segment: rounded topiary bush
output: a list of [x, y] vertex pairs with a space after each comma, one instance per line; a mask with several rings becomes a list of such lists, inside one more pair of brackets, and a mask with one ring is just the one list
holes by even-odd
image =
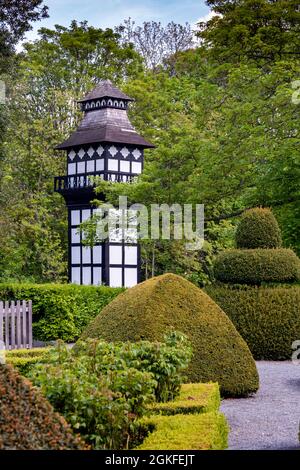
[[188, 371], [188, 379], [193, 382], [202, 382], [213, 381], [219, 383], [223, 396], [243, 396], [256, 391], [258, 387], [258, 376], [255, 363], [247, 345], [238, 333], [230, 320], [211, 298], [193, 284], [179, 276], [172, 274], [166, 274], [143, 282], [121, 294], [107, 306], [101, 312], [83, 333], [81, 339], [92, 338], [101, 338], [108, 341], [137, 341], [143, 339], [154, 341], [162, 341], [165, 333], [171, 327], [186, 334], [192, 343], [194, 355]]
[[32, 385], [29, 381], [21, 376], [9, 365], [0, 364], [0, 450], [50, 450], [75, 449], [79, 450], [87, 448], [86, 444], [72, 432], [70, 427], [66, 422], [59, 414], [55, 413], [52, 407], [46, 399]]
[[238, 225], [235, 236], [237, 248], [253, 249], [258, 248], [279, 248], [281, 245], [281, 232], [277, 221], [269, 208], [254, 208], [244, 212]]
[[214, 274], [216, 279], [222, 282], [229, 283], [259, 285], [264, 282], [278, 283], [282, 282], [285, 283], [296, 282], [300, 280], [300, 261], [296, 254], [291, 250], [287, 249], [257, 249], [239, 250], [238, 249], [222, 251], [216, 258], [214, 266]]
[[291, 360], [292, 351], [292, 346], [293, 342], [300, 339], [300, 286], [260, 287], [251, 287], [235, 288], [229, 285], [216, 285], [207, 286], [206, 291], [224, 311], [229, 317], [238, 331], [247, 343], [253, 355], [256, 360]]

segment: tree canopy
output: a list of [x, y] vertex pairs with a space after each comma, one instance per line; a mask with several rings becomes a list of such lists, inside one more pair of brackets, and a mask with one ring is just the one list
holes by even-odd
[[[149, 241], [142, 244], [144, 277], [169, 271], [183, 275], [199, 284], [207, 283], [211, 277], [212, 258], [220, 250], [232, 246], [234, 229], [238, 217], [244, 209], [261, 205], [272, 208], [278, 219], [283, 233], [283, 244], [300, 252], [299, 191], [300, 183], [299, 134], [298, 128], [300, 105], [292, 97], [300, 75], [299, 46], [299, 12], [294, 1], [240, 0], [236, 1], [207, 1], [218, 16], [199, 26], [200, 43], [194, 42], [189, 27], [172, 23], [165, 27], [153, 22], [138, 26], [129, 21], [113, 29], [101, 29], [84, 22], [73, 21], [69, 27], [57, 25], [53, 29], [41, 28], [37, 40], [24, 45], [24, 51], [15, 54], [17, 66], [9, 82], [8, 102], [0, 112], [0, 122], [6, 130], [0, 158], [0, 278], [31, 279], [38, 281], [66, 281], [67, 251], [66, 209], [62, 198], [53, 192], [53, 176], [65, 173], [65, 157], [54, 150], [54, 146], [66, 138], [77, 125], [80, 113], [75, 103], [101, 79], [110, 79], [136, 100], [129, 109], [130, 118], [137, 130], [156, 145], [156, 149], [145, 151], [145, 171], [134, 184], [106, 184], [100, 188], [112, 202], [120, 194], [126, 194], [131, 202], [179, 204], [205, 204], [205, 244], [199, 252], [188, 253], [180, 241]], [[152, 57], [147, 38], [154, 38], [156, 32], [165, 37], [161, 53]], [[41, 2], [30, 2], [39, 8]]]

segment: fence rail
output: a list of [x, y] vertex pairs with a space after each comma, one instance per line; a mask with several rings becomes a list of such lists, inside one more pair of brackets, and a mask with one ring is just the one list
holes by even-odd
[[13, 349], [32, 348], [32, 301], [18, 301], [4, 302], [0, 301], [0, 344], [4, 342], [6, 350]]

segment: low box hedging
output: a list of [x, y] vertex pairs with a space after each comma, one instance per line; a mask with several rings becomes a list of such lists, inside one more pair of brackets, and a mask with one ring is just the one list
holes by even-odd
[[152, 431], [135, 450], [221, 450], [227, 448], [228, 426], [225, 417], [220, 413], [214, 411], [202, 414], [178, 414], [170, 416], [155, 415], [151, 417], [142, 419], [142, 423]]
[[22, 376], [27, 376], [33, 367], [37, 364], [45, 362], [46, 358], [50, 348], [35, 348], [33, 349], [25, 349], [6, 351], [5, 358], [6, 356], [6, 363], [10, 364], [20, 372]]
[[206, 291], [224, 311], [229, 317], [241, 335], [247, 343], [253, 355], [256, 360], [278, 360], [291, 359], [293, 342], [300, 339], [300, 285], [291, 286], [271, 287], [264, 286], [258, 287], [244, 286], [240, 288], [222, 284], [224, 285], [212, 285], [207, 287]]
[[33, 333], [35, 338], [44, 341], [48, 341], [60, 339], [68, 342], [72, 342], [77, 340], [84, 329], [96, 315], [124, 289], [101, 286], [84, 286], [68, 284], [18, 284], [0, 283], [0, 298], [2, 301], [9, 300], [32, 300], [33, 304]]
[[222, 252], [217, 256], [214, 267], [214, 275], [217, 280], [226, 283], [258, 285], [265, 282], [277, 283], [296, 282], [300, 280], [300, 260], [292, 250], [286, 249], [251, 249], [245, 250], [233, 249]]
[[163, 415], [187, 414], [194, 413], [204, 413], [218, 410], [220, 405], [220, 393], [218, 383], [209, 383], [205, 384], [199, 383], [190, 383], [181, 385], [180, 395], [175, 400], [163, 403], [155, 403], [148, 406], [149, 410], [153, 413], [157, 413]]

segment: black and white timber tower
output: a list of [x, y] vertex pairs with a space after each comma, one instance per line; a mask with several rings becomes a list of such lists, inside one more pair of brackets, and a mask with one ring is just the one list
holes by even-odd
[[55, 177], [55, 191], [60, 193], [64, 197], [68, 210], [69, 270], [69, 282], [87, 285], [108, 285], [114, 287], [130, 287], [138, 283], [140, 279], [140, 257], [138, 244], [112, 237], [107, 241], [88, 247], [82, 243], [82, 236], [78, 231], [78, 226], [98, 210], [90, 203], [95, 197], [94, 188], [95, 176], [114, 182], [129, 182], [143, 171], [144, 149], [155, 147], [136, 132], [128, 118], [127, 112], [128, 104], [133, 100], [114, 86], [109, 80], [104, 80], [79, 102], [84, 113], [83, 118], [76, 131], [65, 141], [55, 148], [65, 150], [67, 155], [66, 176]]

